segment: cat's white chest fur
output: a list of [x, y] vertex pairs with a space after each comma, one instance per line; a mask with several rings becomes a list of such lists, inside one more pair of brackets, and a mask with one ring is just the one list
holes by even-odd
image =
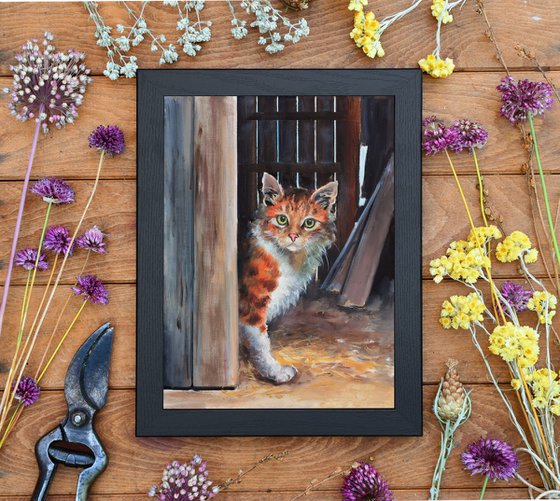
[[271, 293], [267, 313], [267, 322], [268, 322], [280, 315], [296, 304], [301, 295], [306, 289], [314, 274], [314, 272], [307, 267], [304, 271], [300, 269], [295, 269], [290, 263], [288, 259], [274, 248], [274, 246], [267, 242], [261, 242], [266, 251], [270, 253], [279, 266], [279, 273], [278, 284], [275, 290]]

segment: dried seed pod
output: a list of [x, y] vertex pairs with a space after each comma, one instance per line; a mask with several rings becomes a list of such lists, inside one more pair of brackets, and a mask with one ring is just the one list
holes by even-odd
[[295, 10], [303, 10], [308, 8], [310, 0], [282, 0], [283, 4], [290, 9]]
[[446, 364], [448, 368], [443, 381], [442, 388], [437, 405], [439, 416], [441, 419], [453, 421], [459, 416], [463, 407], [465, 399], [465, 390], [459, 378], [456, 368], [458, 361], [454, 359], [449, 359]]

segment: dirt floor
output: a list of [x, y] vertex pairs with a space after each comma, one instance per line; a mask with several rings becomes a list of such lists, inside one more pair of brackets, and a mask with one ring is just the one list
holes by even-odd
[[289, 384], [276, 386], [258, 378], [247, 360], [243, 357], [240, 370], [240, 385], [234, 390], [164, 390], [164, 408], [190, 408], [390, 408], [394, 407], [393, 318], [393, 302], [374, 298], [366, 309], [348, 310], [337, 306], [334, 298], [321, 297], [317, 294], [309, 294], [298, 306], [270, 326], [274, 354], [281, 363], [294, 365], [299, 371], [297, 378]]

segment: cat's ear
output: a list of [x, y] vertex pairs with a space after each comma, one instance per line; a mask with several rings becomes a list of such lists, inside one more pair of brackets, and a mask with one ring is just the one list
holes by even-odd
[[262, 178], [262, 186], [263, 202], [267, 205], [274, 205], [277, 198], [284, 194], [282, 187], [275, 177], [265, 172]]
[[311, 195], [310, 200], [313, 202], [317, 203], [325, 209], [331, 209], [334, 204], [335, 204], [338, 192], [338, 181], [332, 181], [319, 188]]

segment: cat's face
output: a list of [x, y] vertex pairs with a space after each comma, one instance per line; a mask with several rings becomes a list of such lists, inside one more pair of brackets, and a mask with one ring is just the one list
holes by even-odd
[[284, 190], [275, 178], [265, 173], [263, 177], [263, 186], [262, 190], [264, 198], [262, 210], [261, 235], [281, 249], [294, 253], [302, 251], [315, 251], [316, 247], [329, 248], [335, 238], [334, 215], [332, 208], [336, 201], [338, 185], [336, 181], [327, 184], [313, 192], [308, 190], [300, 189], [292, 189]]

